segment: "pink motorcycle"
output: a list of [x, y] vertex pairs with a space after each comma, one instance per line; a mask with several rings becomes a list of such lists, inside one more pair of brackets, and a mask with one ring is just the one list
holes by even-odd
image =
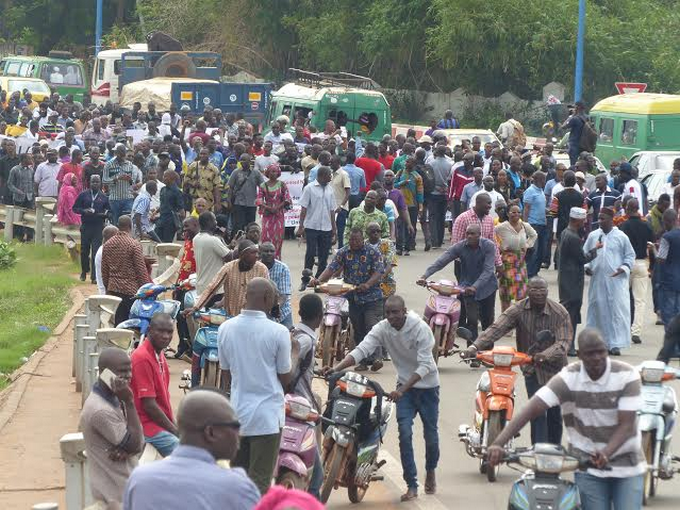
[[328, 294], [324, 307], [324, 315], [320, 330], [317, 356], [321, 358], [323, 366], [331, 366], [334, 358], [337, 362], [343, 359], [352, 337], [351, 326], [349, 319], [349, 304], [345, 295], [355, 290], [356, 286], [349, 284], [337, 279], [331, 279], [326, 283], [320, 284], [315, 288], [315, 292]]
[[318, 447], [316, 437], [315, 425], [321, 417], [312, 407], [305, 397], [293, 394], [285, 394], [285, 410], [286, 418], [281, 437], [279, 454], [274, 475], [277, 485], [281, 485], [289, 489], [297, 489], [306, 491], [309, 485]]
[[462, 291], [454, 282], [447, 280], [441, 280], [437, 282], [427, 281], [424, 286], [434, 294], [428, 298], [424, 313], [424, 318], [432, 330], [435, 338], [435, 345], [433, 351], [434, 358], [437, 363], [440, 356], [448, 357], [457, 346], [454, 342], [458, 323], [460, 316], [460, 302], [457, 297]]

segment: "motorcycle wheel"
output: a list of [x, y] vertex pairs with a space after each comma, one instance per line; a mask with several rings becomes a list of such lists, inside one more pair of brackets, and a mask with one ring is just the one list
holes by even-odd
[[[488, 428], [487, 439], [487, 445], [491, 445], [496, 439], [503, 429], [503, 416], [502, 411], [490, 411], [488, 420], [486, 424]], [[498, 465], [493, 468], [487, 465], [486, 468], [486, 474], [489, 482], [495, 482], [499, 473], [500, 465]]]
[[323, 327], [322, 346], [322, 367], [331, 366], [334, 355], [334, 348], [339, 343], [337, 337], [339, 333], [339, 328], [337, 325], [330, 327]]
[[219, 386], [219, 378], [220, 376], [218, 364], [216, 362], [206, 361], [203, 370], [203, 385], [218, 388]]
[[445, 336], [445, 332], [443, 326], [439, 325], [435, 325], [433, 331], [433, 335], [435, 340], [435, 344], [433, 348], [433, 355], [435, 364], [438, 364], [438, 360], [440, 355], [440, 349], [442, 345], [445, 345], [446, 341]]
[[287, 489], [296, 489], [304, 491], [308, 490], [307, 489], [307, 482], [305, 478], [294, 472], [289, 470], [283, 470], [279, 475], [276, 480], [276, 485], [280, 485]]
[[353, 480], [348, 486], [348, 496], [351, 502], [355, 504], [360, 503], [363, 499], [366, 493], [368, 487], [361, 487], [354, 484]]
[[[655, 440], [655, 431], [646, 431], [642, 433], [641, 442], [647, 465], [652, 466], [654, 458]], [[644, 475], [643, 492], [643, 505], [646, 506], [650, 499], [656, 495], [656, 486], [657, 480], [649, 466]]]
[[324, 505], [328, 500], [337, 480], [344, 455], [343, 449], [335, 443], [332, 448], [324, 460], [323, 466], [324, 470], [324, 478], [321, 490], [321, 501]]

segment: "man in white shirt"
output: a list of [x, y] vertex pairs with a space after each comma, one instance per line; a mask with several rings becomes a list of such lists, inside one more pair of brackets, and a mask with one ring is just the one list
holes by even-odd
[[272, 154], [273, 148], [273, 143], [269, 140], [264, 142], [263, 147], [263, 154], [254, 158], [253, 169], [259, 171], [263, 175], [265, 174], [266, 170], [270, 165], [279, 162], [279, 156]]
[[[210, 211], [205, 211], [199, 215], [199, 221], [200, 231], [193, 239], [195, 262], [196, 260], [196, 292], [198, 296], [202, 295], [211, 281], [220, 271], [224, 263], [231, 261], [233, 255], [222, 239], [214, 234], [217, 226], [215, 215]], [[223, 295], [219, 294], [212, 298], [213, 303], [218, 301]]]
[[[158, 167], [153, 167], [148, 170], [147, 175], [147, 180], [145, 184], [141, 187], [140, 193], [149, 196], [151, 200], [150, 205], [151, 211], [157, 211], [160, 207], [160, 196], [161, 190], [166, 186], [163, 182], [157, 179], [158, 173]], [[147, 184], [152, 181], [156, 183], [156, 187], [157, 191], [153, 196], [147, 190]]]
[[284, 402], [284, 388], [288, 388], [291, 382], [291, 348], [290, 333], [286, 327], [268, 319], [267, 314], [276, 303], [276, 290], [268, 279], [257, 277], [248, 282], [246, 293], [246, 304], [240, 314], [221, 325], [218, 332], [218, 348], [223, 385], [231, 385], [231, 399], [240, 423], [240, 448], [231, 466], [244, 468], [263, 495], [271, 484], [280, 444], [280, 433], [285, 421]]
[[482, 183], [483, 189], [475, 193], [470, 199], [468, 208], [471, 209], [476, 205], [476, 197], [481, 193], [487, 193], [491, 199], [491, 209], [489, 213], [494, 220], [498, 217], [495, 208], [497, 200], [504, 200], [503, 196], [499, 192], [494, 189], [494, 178], [492, 175], [483, 176]]
[[632, 176], [635, 172], [630, 163], [624, 162], [619, 167], [619, 178], [621, 183], [623, 183], [623, 190], [622, 195], [625, 199], [626, 196], [632, 196], [637, 199], [644, 217], [647, 213], [646, 202], [641, 184]]
[[102, 270], [101, 272], [102, 261], [103, 245], [113, 236], [118, 233], [118, 227], [111, 225], [107, 225], [102, 232], [102, 242], [95, 255], [95, 266], [96, 282], [99, 295], [106, 295], [106, 289], [102, 277]]
[[62, 165], [57, 161], [57, 151], [53, 149], [47, 150], [47, 161], [39, 164], [34, 175], [34, 180], [36, 187], [36, 196], [41, 197], [49, 197], [58, 198], [59, 184], [57, 180], [57, 176]]
[[500, 124], [498, 128], [496, 133], [503, 144], [506, 144], [512, 137], [514, 135], [515, 127], [514, 121], [512, 113], [506, 113], [506, 121]]
[[292, 144], [294, 143], [293, 138], [291, 134], [287, 132], [282, 132], [280, 124], [278, 122], [274, 122], [271, 126], [271, 131], [264, 136], [264, 142], [271, 142], [272, 146], [272, 152], [276, 155], [282, 153], [285, 149], [284, 142], [289, 142]]

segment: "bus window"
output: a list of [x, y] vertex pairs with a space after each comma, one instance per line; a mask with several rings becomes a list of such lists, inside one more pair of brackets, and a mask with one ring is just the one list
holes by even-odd
[[378, 126], [379, 120], [377, 114], [373, 112], [362, 112], [359, 117], [359, 123], [363, 132], [369, 134], [373, 132]]
[[346, 126], [349, 119], [347, 113], [342, 110], [338, 111], [334, 109], [328, 112], [327, 119], [335, 121], [334, 122], [337, 128], [341, 127]]
[[294, 107], [294, 113], [295, 119], [292, 119], [293, 123], [296, 118], [302, 118], [305, 122], [308, 120], [308, 116], [309, 114], [312, 110], [311, 108], [303, 107]]
[[104, 80], [105, 70], [105, 61], [102, 59], [98, 59], [96, 64], [97, 68], [96, 72], [97, 78], [98, 81], [102, 81]]
[[635, 120], [624, 120], [623, 125], [621, 137], [621, 143], [624, 145], [635, 145], [637, 140], [637, 136], [638, 122]]
[[614, 119], [612, 118], [601, 118], [600, 120], [598, 134], [599, 141], [605, 143], [610, 143], [613, 141]]
[[292, 109], [292, 105], [288, 104], [289, 105], [284, 105], [282, 111], [281, 115], [287, 116], [290, 120], [290, 113]]
[[6, 75], [10, 75], [14, 76], [18, 75], [18, 74], [20, 67], [20, 62], [12, 61], [10, 61], [7, 66], [4, 73]]
[[267, 115], [266, 122], [267, 125], [269, 125], [276, 114], [277, 105], [277, 101], [272, 101], [271, 106]]

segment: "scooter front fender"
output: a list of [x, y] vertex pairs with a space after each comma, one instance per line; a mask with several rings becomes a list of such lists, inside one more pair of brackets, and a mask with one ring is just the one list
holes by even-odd
[[640, 414], [638, 417], [638, 429], [642, 432], [646, 432], [655, 430], [657, 438], [663, 438], [665, 431], [665, 421], [661, 415], [651, 414]]
[[505, 415], [506, 421], [511, 419], [514, 409], [514, 403], [512, 399], [505, 396], [495, 395], [491, 395], [486, 399], [486, 403], [483, 414], [485, 420], [488, 419], [489, 413], [491, 411], [499, 411], [504, 410], [506, 411]]
[[450, 324], [450, 320], [449, 317], [444, 314], [438, 313], [437, 312], [430, 320], [430, 325], [433, 326], [443, 326], [447, 328]]
[[309, 470], [299, 456], [289, 452], [283, 452], [279, 454], [276, 470], [275, 477], [277, 476], [281, 469], [287, 469], [303, 477], [307, 477]]

